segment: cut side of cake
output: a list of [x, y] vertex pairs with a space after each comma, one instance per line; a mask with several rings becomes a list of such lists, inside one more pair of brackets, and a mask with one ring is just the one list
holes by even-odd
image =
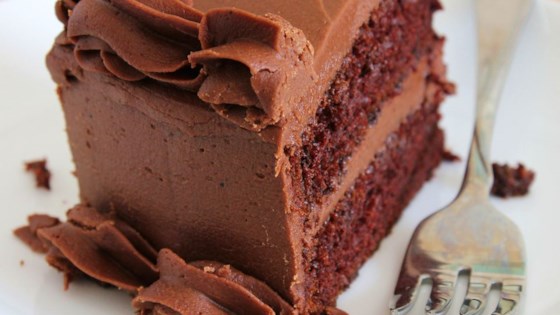
[[[65, 27], [46, 59], [63, 107], [82, 203], [114, 218], [136, 232], [152, 247], [150, 269], [157, 270], [154, 252], [166, 249], [160, 258], [166, 269], [197, 273], [193, 266], [169, 267], [170, 261], [212, 261], [233, 266], [235, 275], [241, 272], [269, 287], [291, 307], [299, 314], [319, 314], [336, 304], [336, 298], [355, 278], [361, 265], [371, 256], [406, 206], [440, 162], [443, 154], [443, 133], [438, 127], [440, 103], [454, 88], [446, 79], [442, 56], [443, 41], [432, 29], [432, 14], [441, 7], [436, 0], [334, 0], [330, 1], [226, 0], [62, 0], [57, 3], [57, 15]], [[135, 304], [143, 305], [148, 295], [140, 295]]]

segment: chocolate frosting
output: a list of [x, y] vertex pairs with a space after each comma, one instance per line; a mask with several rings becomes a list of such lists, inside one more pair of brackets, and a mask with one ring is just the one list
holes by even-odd
[[[286, 148], [293, 148], [300, 140], [301, 131], [313, 116], [352, 44], [358, 29], [379, 4], [379, 0], [284, 0], [199, 0], [194, 4], [183, 2], [190, 10], [200, 10], [200, 20], [181, 17], [196, 24], [198, 47], [185, 47], [183, 57], [177, 59], [183, 70], [193, 73], [193, 85], [182, 89], [150, 75], [165, 73], [145, 68], [144, 62], [162, 61], [149, 54], [154, 46], [143, 48], [150, 40], [133, 41], [126, 31], [130, 25], [130, 33], [150, 35], [173, 46], [178, 42], [168, 33], [160, 33], [139, 14], [131, 13], [131, 6], [145, 8], [139, 1], [128, 1], [125, 10], [109, 0], [82, 0], [69, 12], [67, 8], [60, 15], [67, 21], [69, 37], [72, 24], [78, 26], [92, 14], [79, 14], [85, 1], [93, 2], [104, 8], [92, 19], [115, 24], [110, 27], [92, 24], [87, 33], [66, 39], [71, 45], [56, 48], [51, 56], [51, 71], [61, 86], [73, 150], [77, 164], [82, 199], [104, 209], [117, 202], [119, 215], [133, 225], [158, 247], [170, 247], [183, 258], [224, 260], [265, 281], [292, 304], [303, 305], [305, 275], [302, 268], [302, 247], [312, 236], [305, 231], [299, 209], [303, 206], [294, 202]], [[64, 82], [66, 71], [75, 68], [62, 66], [78, 49], [76, 40], [86, 36], [102, 42], [109, 58], [119, 58], [130, 67], [144, 75], [141, 84], [129, 84], [110, 71], [101, 55], [102, 49], [92, 50], [99, 67], [87, 68], [78, 60], [85, 71], [70, 71], [81, 84]], [[212, 108], [224, 117], [258, 133], [244, 133], [200, 108]], [[126, 55], [141, 51], [145, 57], [136, 64]], [[121, 26], [118, 44], [108, 39]], [[105, 156], [128, 157], [118, 164]], [[120, 137], [121, 129], [123, 142], [113, 145], [116, 134]], [[116, 22], [109, 15], [118, 13], [123, 18]], [[207, 134], [204, 138], [193, 134], [191, 130]], [[323, 222], [313, 221], [312, 229]], [[303, 32], [313, 45], [304, 40]], [[91, 71], [111, 74], [100, 75]]]
[[[233, 104], [245, 107], [254, 107], [264, 111], [269, 119], [265, 124], [276, 122], [281, 118], [289, 97], [288, 91], [300, 74], [305, 73], [313, 76], [312, 63], [312, 48], [302, 31], [296, 28], [279, 16], [268, 14], [261, 17], [238, 9], [215, 9], [208, 12], [202, 20], [199, 35], [203, 50], [191, 54], [189, 58], [193, 64], [202, 64], [207, 77], [198, 92], [199, 99], [214, 105], [226, 105]], [[254, 120], [252, 128], [258, 129], [263, 122]]]
[[84, 70], [107, 73], [126, 81], [137, 81], [148, 78], [198, 93], [200, 99], [217, 107], [217, 112], [237, 122], [237, 116], [230, 116], [226, 107], [234, 105], [252, 109], [242, 117], [241, 125], [249, 129], [258, 130], [281, 119], [290, 95], [288, 87], [304, 73], [309, 78], [313, 77], [313, 49], [303, 33], [281, 17], [270, 14], [260, 16], [234, 8], [212, 9], [205, 14], [192, 7], [192, 3], [179, 0], [162, 1], [150, 0], [60, 0], [56, 6], [57, 17], [66, 25], [67, 44], [73, 44], [75, 58]]
[[[48, 252], [47, 261], [54, 267], [64, 272], [67, 282], [74, 276], [83, 274], [103, 284], [111, 285], [136, 295], [131, 305], [143, 315], [235, 314], [296, 314], [295, 309], [278, 294], [263, 282], [228, 265], [213, 261], [198, 261], [187, 263], [169, 249], [163, 249], [157, 254], [154, 248], [134, 229], [111, 213], [103, 213], [93, 208], [83, 205], [78, 205], [67, 212], [67, 222], [61, 223], [58, 219], [45, 215], [33, 215], [28, 218], [29, 225], [15, 230], [15, 234], [35, 250], [37, 241], [41, 243], [40, 252]], [[345, 314], [345, 312], [329, 307], [326, 314]], [[26, 235], [31, 235], [33, 241], [29, 242]], [[30, 232], [21, 234], [20, 230]], [[157, 258], [157, 266], [153, 263]]]
[[21, 240], [31, 248], [34, 252], [43, 253], [48, 253], [49, 248], [37, 235], [37, 231], [42, 228], [51, 227], [60, 224], [60, 221], [56, 218], [47, 215], [41, 214], [33, 214], [28, 217], [28, 225], [19, 228], [14, 230], [14, 234]]
[[195, 91], [202, 80], [199, 69], [192, 69], [187, 57], [190, 52], [201, 48], [198, 39], [198, 23], [202, 17], [201, 13], [182, 1], [177, 0], [167, 1], [143, 0], [82, 0], [77, 3], [69, 1], [57, 3], [57, 16], [66, 26], [66, 35], [74, 47], [75, 58], [84, 70], [110, 73], [123, 80], [136, 81], [147, 77]]
[[135, 293], [138, 287], [151, 283], [157, 279], [158, 273], [155, 264], [157, 253], [133, 228], [110, 213], [101, 213], [94, 209], [82, 205], [78, 205], [67, 212], [68, 221], [54, 226], [37, 230], [37, 235], [50, 246], [47, 261], [56, 268], [67, 273], [71, 273], [76, 269], [88, 276], [101, 282], [115, 286], [120, 289]]
[[183, 315], [200, 314], [293, 314], [294, 309], [278, 295], [262, 282], [237, 270], [230, 266], [215, 262], [203, 261], [188, 264], [168, 249], [162, 249], [158, 257], [158, 267], [160, 271], [160, 277], [158, 281], [146, 288], [141, 288], [138, 295], [133, 301], [133, 306], [140, 310], [140, 314], [179, 314]]

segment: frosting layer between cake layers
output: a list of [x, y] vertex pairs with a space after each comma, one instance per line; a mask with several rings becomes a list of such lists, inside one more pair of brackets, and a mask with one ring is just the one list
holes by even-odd
[[[427, 58], [437, 41], [431, 32], [426, 45], [402, 70], [396, 95], [385, 100], [383, 110], [367, 129], [345, 164], [337, 186], [315, 205], [295, 198], [294, 192], [299, 184], [293, 176], [291, 154], [302, 146], [302, 133], [314, 120], [318, 108], [347, 56], [353, 54], [353, 45], [359, 30], [380, 5], [379, 1], [352, 0], [320, 1], [284, 1], [216, 0], [210, 1], [96, 0], [64, 1], [57, 3], [57, 14], [66, 27], [48, 57], [49, 70], [59, 87], [82, 200], [99, 209], [116, 211], [118, 216], [137, 230], [158, 249], [167, 247], [186, 260], [216, 260], [229, 264], [265, 282], [301, 311], [306, 309], [304, 248], [319, 230], [344, 194], [383, 147], [387, 136], [396, 130], [408, 115], [419, 108], [424, 98], [427, 78], [434, 75], [434, 65], [441, 57]], [[429, 24], [437, 2], [420, 1], [424, 14], [418, 18]], [[417, 2], [382, 1], [414, 9]], [[418, 47], [426, 38], [417, 36]]]

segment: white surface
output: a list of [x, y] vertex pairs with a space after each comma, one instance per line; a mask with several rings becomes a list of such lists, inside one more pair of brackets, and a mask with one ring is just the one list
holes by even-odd
[[[128, 296], [115, 290], [107, 290], [86, 282], [74, 282], [66, 293], [62, 289], [62, 276], [46, 265], [42, 256], [32, 253], [11, 234], [12, 229], [24, 223], [27, 215], [36, 212], [44, 212], [62, 217], [66, 209], [77, 201], [77, 184], [71, 173], [73, 167], [64, 132], [64, 123], [52, 83], [44, 65], [44, 56], [61, 27], [54, 17], [53, 1], [37, 0], [0, 0], [0, 249], [0, 314], [50, 315], [57, 314], [132, 314]], [[512, 163], [522, 161], [537, 171], [537, 178], [530, 195], [524, 198], [494, 201], [497, 207], [516, 221], [524, 232], [529, 258], [526, 315], [560, 314], [560, 256], [558, 249], [560, 213], [555, 196], [560, 190], [560, 139], [560, 41], [560, 3], [554, 0], [539, 0], [522, 38], [505, 92], [496, 129], [494, 160]], [[457, 192], [463, 172], [464, 163], [444, 164], [416, 198], [377, 253], [362, 269], [349, 291], [341, 297], [339, 305], [353, 315], [368, 314], [388, 314], [387, 308], [406, 245], [417, 223], [424, 217], [447, 204]], [[446, 11], [437, 15], [437, 28], [448, 36], [446, 51], [450, 78], [458, 84], [458, 94], [445, 102], [443, 125], [447, 131], [447, 146], [465, 158], [472, 128], [475, 73], [474, 25], [471, 2], [467, 0], [446, 0]], [[51, 193], [35, 189], [32, 177], [23, 171], [23, 161], [47, 156], [53, 175]]]

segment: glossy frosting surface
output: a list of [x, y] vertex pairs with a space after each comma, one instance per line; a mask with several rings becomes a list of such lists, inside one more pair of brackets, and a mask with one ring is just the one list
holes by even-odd
[[[15, 234], [35, 251], [47, 253], [47, 261], [54, 267], [65, 273], [66, 287], [71, 279], [84, 275], [102, 283], [110, 285], [129, 292], [135, 296], [132, 305], [141, 314], [176, 314], [180, 315], [201, 314], [276, 314], [283, 315], [296, 314], [295, 309], [263, 282], [236, 269], [229, 265], [212, 261], [197, 261], [188, 263], [168, 249], [162, 249], [158, 254], [153, 248], [137, 231], [119, 219], [112, 213], [103, 213], [93, 208], [82, 205], [77, 205], [67, 212], [67, 222], [61, 222], [57, 219], [46, 215], [33, 215], [28, 218], [29, 225], [16, 230]], [[39, 242], [42, 246], [36, 247]]]
[[[216, 107], [217, 112], [248, 129], [259, 131], [267, 126], [303, 123], [315, 113], [316, 103], [352, 42], [352, 35], [376, 4], [376, 1], [225, 1], [201, 1], [194, 3], [178, 0], [167, 1], [139, 0], [83, 0], [79, 1], [66, 0], [57, 2], [57, 15], [66, 27], [66, 43], [74, 45], [74, 54], [80, 66], [87, 71], [108, 73], [126, 81], [136, 81], [148, 78], [197, 93], [200, 99]], [[231, 113], [230, 106], [240, 107], [241, 113]]]
[[[186, 260], [220, 260], [264, 281], [290, 304], [299, 307], [303, 305], [303, 243], [310, 240], [348, 187], [383, 145], [383, 141], [418, 104], [429, 69], [425, 64], [404, 80], [408, 92], [392, 100], [395, 110], [385, 115], [379, 125], [372, 126], [367, 138], [373, 144], [357, 147], [348, 177], [311, 220], [312, 228], [304, 227], [304, 212], [294, 203], [290, 165], [285, 148], [299, 146], [302, 131], [315, 116], [318, 107], [346, 55], [350, 54], [357, 31], [368, 19], [380, 1], [355, 0], [319, 1], [231, 1], [81, 0], [77, 2], [64, 0], [57, 3], [57, 14], [66, 27], [50, 55], [48, 63], [63, 103], [83, 201], [103, 210], [115, 208], [120, 219], [136, 229], [157, 249], [168, 247]], [[140, 281], [122, 278], [119, 282], [123, 288], [134, 288]], [[60, 251], [72, 244], [59, 243]], [[94, 243], [93, 249], [103, 245]]]

